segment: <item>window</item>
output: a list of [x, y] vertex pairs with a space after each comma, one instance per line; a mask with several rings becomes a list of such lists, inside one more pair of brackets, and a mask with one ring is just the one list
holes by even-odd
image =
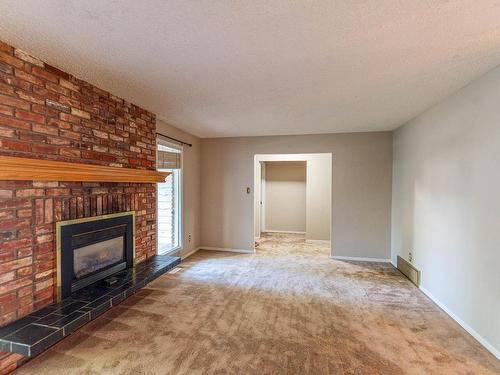
[[178, 250], [182, 247], [181, 214], [181, 183], [182, 147], [162, 140], [157, 140], [157, 168], [161, 171], [167, 171], [171, 173], [166, 179], [164, 183], [159, 183], [157, 190], [157, 213], [158, 233], [157, 238], [158, 250], [158, 254], [167, 254]]

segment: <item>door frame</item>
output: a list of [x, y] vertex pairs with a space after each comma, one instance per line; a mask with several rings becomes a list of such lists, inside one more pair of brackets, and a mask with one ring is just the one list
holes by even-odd
[[[257, 177], [263, 175], [258, 173], [261, 169], [261, 162], [272, 161], [307, 161], [309, 156], [316, 155], [330, 155], [331, 159], [330, 188], [330, 215], [329, 219], [330, 223], [329, 227], [330, 237], [330, 257], [334, 252], [333, 225], [333, 190], [334, 168], [334, 155], [330, 152], [313, 152], [309, 153], [292, 153], [284, 154], [286, 153], [270, 154], [254, 154], [254, 184], [253, 205], [254, 213], [253, 228], [254, 238], [256, 233], [256, 229], [255, 225], [257, 220], [255, 216], [258, 212], [259, 216], [260, 231], [262, 228], [262, 222], [261, 211], [255, 209], [257, 199], [262, 199], [261, 195], [261, 177], [257, 181]], [[253, 251], [256, 251], [255, 246]]]
[[[182, 252], [184, 244], [183, 212], [184, 203], [183, 198], [184, 200], [183, 188], [184, 190], [184, 175], [183, 171], [184, 167], [184, 149], [182, 145], [159, 138], [156, 138], [156, 144], [160, 143], [168, 147], [172, 147], [181, 151], [180, 163], [181, 165], [179, 173], [180, 175], [179, 181], [178, 206], [178, 229], [179, 245], [176, 247], [165, 253], [160, 254], [162, 255], [169, 255], [176, 254]], [[155, 212], [156, 216], [156, 254], [160, 255], [159, 254], [159, 237], [158, 233], [159, 231], [158, 196], [158, 184], [159, 183], [155, 184], [156, 204]], [[157, 158], [158, 161], [158, 155]]]

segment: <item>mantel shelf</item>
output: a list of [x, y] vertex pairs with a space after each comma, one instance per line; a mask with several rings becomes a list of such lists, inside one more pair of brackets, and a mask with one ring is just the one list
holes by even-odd
[[164, 182], [166, 177], [171, 173], [151, 170], [134, 169], [130, 168], [110, 167], [91, 164], [72, 163], [48, 160], [25, 158], [20, 157], [0, 156], [0, 180], [15, 180], [44, 181], [109, 182], [153, 183]]

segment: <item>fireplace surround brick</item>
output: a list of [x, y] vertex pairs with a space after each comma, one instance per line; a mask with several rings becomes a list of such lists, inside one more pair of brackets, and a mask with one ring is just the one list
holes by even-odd
[[[129, 168], [156, 169], [155, 115], [145, 110], [41, 61], [23, 51], [0, 41], [0, 155], [36, 158], [70, 162]], [[41, 181], [0, 181], [0, 327], [54, 302], [56, 269], [55, 236], [55, 221], [66, 220], [134, 210], [136, 215], [135, 261], [140, 262], [156, 254], [156, 188], [154, 184]], [[22, 357], [16, 354], [0, 353], [0, 374], [14, 370]]]

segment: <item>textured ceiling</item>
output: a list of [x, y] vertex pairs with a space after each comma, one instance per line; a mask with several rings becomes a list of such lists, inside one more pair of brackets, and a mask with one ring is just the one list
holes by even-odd
[[181, 0], [116, 1], [88, 0], [0, 0], [0, 38], [33, 54], [60, 68], [155, 112], [160, 119], [200, 136], [229, 136], [324, 133], [394, 129], [451, 93], [500, 63], [500, 1], [377, 0], [312, 1], [268, 0], [239, 1]]

